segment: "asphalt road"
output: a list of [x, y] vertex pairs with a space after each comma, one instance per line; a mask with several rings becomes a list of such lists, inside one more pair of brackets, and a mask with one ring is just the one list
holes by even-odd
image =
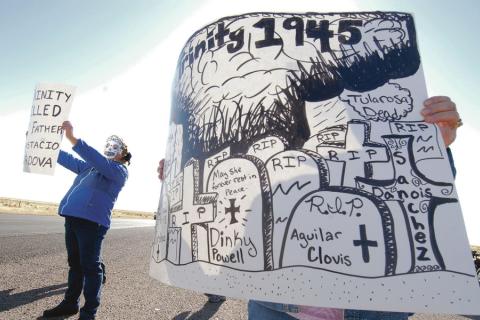
[[[114, 219], [113, 224], [107, 235], [104, 245], [103, 254], [107, 269], [107, 283], [103, 291], [102, 300], [97, 319], [169, 319], [182, 320], [207, 319], [236, 320], [247, 319], [246, 301], [231, 299], [219, 304], [207, 303], [206, 297], [199, 293], [167, 286], [149, 277], [148, 268], [150, 245], [153, 235], [153, 221], [143, 220]], [[39, 319], [44, 309], [54, 306], [61, 300], [66, 286], [67, 269], [63, 233], [63, 219], [56, 217], [46, 217], [27, 215], [14, 215], [0, 214], [0, 320]], [[464, 316], [414, 315], [411, 320], [465, 320]], [[71, 317], [67, 319], [78, 319]]]
[[[98, 319], [158, 319], [192, 320], [197, 319], [247, 319], [245, 301], [230, 299], [220, 304], [210, 304], [204, 295], [191, 291], [166, 286], [148, 276], [148, 266], [154, 221], [135, 221], [124, 219], [114, 219], [112, 227], [107, 234], [103, 250], [104, 261], [107, 267], [107, 282], [102, 295], [102, 303], [99, 310]], [[61, 301], [66, 287], [67, 265], [63, 234], [63, 219], [56, 217], [45, 217], [29, 215], [12, 215], [0, 214], [0, 320], [39, 319], [43, 311]], [[150, 227], [138, 227], [147, 223]], [[73, 316], [67, 319], [78, 319]]]
[[[30, 215], [8, 214], [2, 214], [0, 217], [0, 237], [7, 236], [29, 235], [42, 234], [63, 233], [64, 229], [64, 219], [59, 216], [46, 216]], [[116, 229], [120, 229], [142, 227], [155, 226], [155, 220], [141, 219], [124, 219], [119, 218], [112, 220], [111, 230]]]

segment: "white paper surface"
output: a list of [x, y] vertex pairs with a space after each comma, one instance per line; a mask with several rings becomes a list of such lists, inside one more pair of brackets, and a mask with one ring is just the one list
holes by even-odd
[[185, 288], [247, 299], [340, 308], [467, 314], [480, 314], [480, 287], [475, 275], [462, 216], [454, 185], [454, 180], [440, 132], [436, 126], [422, 122], [420, 111], [427, 96], [412, 16], [407, 14], [377, 12], [330, 14], [250, 14], [222, 19], [198, 31], [189, 39], [182, 52], [174, 85], [171, 132], [183, 133], [170, 135], [164, 183], [157, 216], [156, 234], [152, 248], [151, 275], [166, 283]]
[[71, 109], [71, 105], [74, 97], [75, 87], [62, 84], [54, 84], [40, 83], [35, 88], [31, 111], [30, 122], [26, 134], [26, 138], [24, 162], [24, 172], [53, 175], [55, 168], [60, 148], [62, 137], [62, 123], [67, 120]]

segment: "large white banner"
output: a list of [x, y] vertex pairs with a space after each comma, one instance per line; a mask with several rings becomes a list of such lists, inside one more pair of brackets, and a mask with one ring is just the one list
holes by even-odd
[[172, 107], [165, 173], [151, 258], [150, 275], [168, 284], [199, 291], [249, 299], [328, 307], [419, 312], [480, 314], [480, 293], [448, 157], [439, 129], [422, 121], [420, 110], [427, 95], [412, 15], [394, 12], [372, 13], [297, 14], [257, 13], [223, 18], [196, 32], [188, 41], [181, 53], [173, 89]]
[[24, 160], [24, 172], [53, 175], [58, 157], [63, 132], [61, 127], [63, 122], [68, 119], [75, 91], [75, 87], [61, 84], [51, 84], [41, 83], [36, 86], [32, 103], [30, 121], [26, 135], [25, 153]]

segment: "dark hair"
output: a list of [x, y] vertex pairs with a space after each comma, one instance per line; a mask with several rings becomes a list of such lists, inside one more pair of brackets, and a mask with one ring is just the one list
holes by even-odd
[[128, 153], [128, 150], [125, 150], [125, 154], [122, 159], [124, 161], [129, 165], [130, 165], [130, 161], [132, 157], [132, 155], [129, 151]]

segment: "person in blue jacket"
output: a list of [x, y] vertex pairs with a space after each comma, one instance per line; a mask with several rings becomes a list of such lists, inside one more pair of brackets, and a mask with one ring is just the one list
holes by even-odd
[[62, 126], [66, 138], [72, 143], [74, 151], [79, 155], [81, 159], [76, 158], [67, 152], [60, 151], [58, 159], [59, 164], [73, 172], [77, 175], [71, 187], [60, 202], [58, 213], [65, 218], [65, 239], [69, 265], [68, 280], [68, 286], [63, 301], [57, 306], [43, 312], [44, 318], [74, 315], [79, 311], [79, 299], [83, 289], [85, 304], [80, 310], [80, 320], [87, 320], [94, 319], [99, 306], [103, 275], [101, 264], [101, 249], [103, 240], [110, 226], [111, 220], [111, 213], [116, 200], [128, 177], [128, 172], [126, 164], [130, 164], [131, 155], [128, 151], [127, 145], [117, 136], [110, 136], [107, 140], [103, 154], [98, 152], [81, 139], [77, 139], [73, 133], [73, 126], [69, 121], [65, 121]]

